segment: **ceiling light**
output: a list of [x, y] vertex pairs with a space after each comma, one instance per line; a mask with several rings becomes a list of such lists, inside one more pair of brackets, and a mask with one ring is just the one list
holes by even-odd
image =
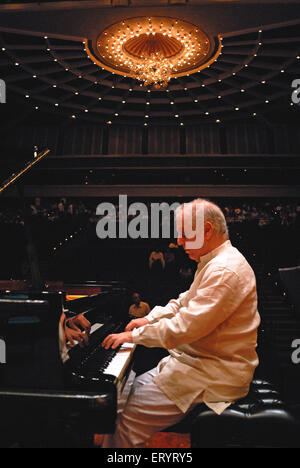
[[[209, 54], [212, 47], [211, 41], [204, 31], [185, 21], [177, 19], [174, 23], [174, 18], [162, 17], [155, 17], [150, 21], [145, 17], [127, 18], [125, 22], [114, 23], [101, 33], [96, 40], [97, 57], [102, 67], [124, 76], [129, 76], [140, 81], [142, 85], [151, 86], [157, 88], [166, 87], [171, 78], [177, 79], [177, 75], [188, 75], [192, 72], [198, 71], [208, 59]], [[213, 57], [214, 61], [222, 50], [218, 50]], [[89, 50], [87, 51], [90, 58], [95, 59]]]

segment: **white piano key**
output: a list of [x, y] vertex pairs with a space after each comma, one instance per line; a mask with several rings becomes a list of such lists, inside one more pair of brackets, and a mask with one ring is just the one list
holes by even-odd
[[136, 345], [132, 343], [124, 343], [119, 350], [103, 373], [107, 375], [112, 375], [116, 377], [116, 378], [120, 378], [122, 374], [127, 368], [133, 354]]

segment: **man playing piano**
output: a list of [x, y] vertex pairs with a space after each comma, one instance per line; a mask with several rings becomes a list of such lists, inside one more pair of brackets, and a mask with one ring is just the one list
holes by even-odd
[[[124, 343], [131, 342], [149, 347], [162, 347], [169, 350], [170, 355], [162, 360], [156, 368], [140, 376], [135, 380], [124, 411], [119, 415], [115, 434], [104, 436], [103, 448], [143, 447], [145, 442], [155, 433], [180, 421], [195, 404], [202, 402], [219, 414], [234, 401], [246, 395], [258, 362], [256, 351], [257, 331], [260, 321], [257, 306], [256, 282], [254, 272], [241, 253], [230, 244], [225, 218], [220, 208], [211, 202], [201, 199], [182, 206], [176, 214], [177, 225], [184, 228], [184, 224], [192, 223], [195, 228], [203, 230], [203, 244], [194, 248], [190, 247], [193, 239], [182, 234], [177, 243], [184, 248], [189, 257], [199, 264], [191, 288], [163, 307], [157, 306], [145, 317], [131, 321], [124, 332], [107, 336], [103, 342], [103, 348], [115, 348]], [[204, 222], [198, 226], [196, 213], [199, 206], [204, 212]]]

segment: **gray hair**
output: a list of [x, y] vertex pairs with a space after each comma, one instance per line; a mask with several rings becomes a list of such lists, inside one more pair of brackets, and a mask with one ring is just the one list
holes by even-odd
[[183, 209], [187, 209], [189, 213], [193, 216], [195, 216], [195, 210], [192, 210], [194, 206], [199, 204], [203, 205], [204, 211], [204, 221], [209, 221], [212, 225], [216, 235], [221, 236], [228, 239], [229, 237], [228, 229], [225, 217], [222, 211], [219, 206], [212, 202], [208, 200], [199, 198], [192, 201], [188, 203], [185, 203], [179, 207], [179, 208], [176, 212], [177, 217], [181, 213]]

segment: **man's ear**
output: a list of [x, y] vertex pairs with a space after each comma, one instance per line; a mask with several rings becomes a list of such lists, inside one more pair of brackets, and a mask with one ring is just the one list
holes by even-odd
[[209, 241], [212, 238], [213, 234], [213, 227], [210, 221], [206, 221], [204, 227], [204, 234], [205, 240]]

